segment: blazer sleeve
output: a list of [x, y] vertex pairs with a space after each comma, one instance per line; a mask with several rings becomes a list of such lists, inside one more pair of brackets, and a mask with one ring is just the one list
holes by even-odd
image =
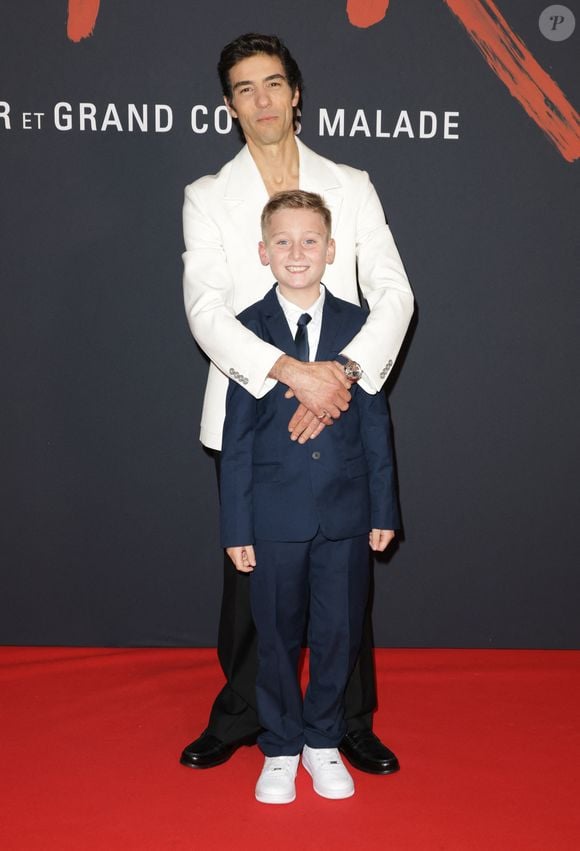
[[358, 279], [361, 290], [369, 306], [370, 314], [363, 328], [345, 348], [343, 353], [360, 364], [364, 372], [363, 388], [369, 392], [376, 392], [381, 389], [397, 357], [414, 310], [414, 299], [409, 282], [377, 194], [366, 172], [357, 172], [360, 181], [356, 225], [356, 246]]
[[392, 435], [391, 422], [386, 398], [383, 392], [370, 395], [357, 387], [354, 400], [359, 409], [361, 437], [367, 462], [371, 508], [371, 528], [397, 530], [401, 525], [397, 494], [392, 443]]
[[204, 182], [213, 178], [203, 178], [186, 188], [183, 215], [185, 250], [183, 255], [184, 269], [183, 284], [185, 308], [191, 331], [197, 343], [214, 364], [227, 376], [237, 373], [246, 378], [245, 389], [257, 398], [268, 392], [277, 383], [267, 374], [283, 352], [257, 337], [236, 319], [233, 306], [234, 284], [228, 265], [219, 225], [208, 213]]
[[228, 388], [220, 467], [220, 536], [222, 548], [228, 547], [254, 544], [253, 504], [252, 493], [253, 448], [257, 413], [257, 400], [231, 379]]

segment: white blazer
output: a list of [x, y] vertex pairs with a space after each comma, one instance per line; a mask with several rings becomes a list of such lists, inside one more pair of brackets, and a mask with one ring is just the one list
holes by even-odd
[[[184, 302], [193, 337], [211, 360], [203, 407], [200, 440], [208, 448], [220, 449], [228, 378], [239, 381], [256, 399], [269, 391], [275, 382], [266, 376], [283, 352], [255, 336], [234, 317], [245, 308], [263, 297], [274, 282], [270, 268], [261, 265], [258, 254], [261, 212], [269, 196], [250, 151], [246, 146], [216, 174], [202, 177], [186, 187], [183, 215], [185, 244], [184, 261]], [[369, 393], [380, 390], [398, 354], [413, 312], [413, 294], [377, 195], [367, 173], [323, 158], [296, 139], [299, 153], [299, 188], [321, 194], [331, 211], [336, 250], [335, 262], [325, 270], [324, 282], [334, 295], [358, 305], [357, 279], [371, 312], [362, 329], [344, 351], [364, 369], [364, 387]]]

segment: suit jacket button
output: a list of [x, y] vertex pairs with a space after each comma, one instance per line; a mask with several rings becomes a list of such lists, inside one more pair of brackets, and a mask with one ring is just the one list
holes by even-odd
[[313, 453], [312, 451], [312, 456], [311, 456], [313, 460], [319, 460], [320, 458], [320, 452], [318, 451], [314, 451]]

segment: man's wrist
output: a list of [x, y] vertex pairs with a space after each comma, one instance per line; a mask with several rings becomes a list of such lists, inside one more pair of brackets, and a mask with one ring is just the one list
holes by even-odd
[[273, 365], [268, 374], [268, 377], [273, 379], [277, 381], [282, 381], [284, 372], [284, 363], [288, 356], [284, 354], [279, 357]]
[[352, 360], [346, 354], [339, 354], [336, 359], [341, 365], [348, 380], [356, 384], [363, 376], [363, 371], [361, 366], [357, 362]]
[[294, 389], [296, 369], [301, 362], [285, 354], [279, 357], [269, 372], [268, 377], [285, 384], [292, 389]]

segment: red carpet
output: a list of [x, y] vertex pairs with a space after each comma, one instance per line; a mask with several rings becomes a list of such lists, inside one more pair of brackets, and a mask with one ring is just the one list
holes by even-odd
[[369, 849], [471, 851], [578, 851], [580, 844], [580, 652], [538, 651], [377, 650], [377, 671], [381, 703], [374, 728], [397, 753], [403, 769], [396, 775], [378, 778], [355, 771], [356, 795], [347, 801], [328, 801], [315, 796], [306, 773], [300, 769], [296, 803], [286, 806], [260, 806], [252, 796], [262, 758], [257, 748], [242, 748], [227, 765], [208, 771], [194, 771], [178, 765], [179, 751], [204, 726], [210, 700], [222, 682], [214, 651], [183, 649], [113, 650], [109, 649], [1, 648], [0, 655], [2, 757], [0, 765], [0, 846], [3, 851], [83, 851], [93, 849], [156, 851], [180, 849], [250, 849], [276, 851], [287, 849]]

